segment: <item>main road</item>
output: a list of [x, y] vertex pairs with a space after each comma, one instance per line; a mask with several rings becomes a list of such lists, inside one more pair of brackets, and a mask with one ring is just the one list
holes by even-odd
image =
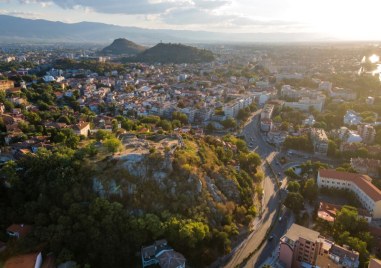
[[[275, 178], [279, 173], [282, 178], [282, 170], [276, 159], [278, 152], [266, 142], [263, 139], [259, 129], [259, 119], [261, 110], [258, 110], [252, 117], [249, 123], [244, 126], [242, 133], [249, 147], [259, 154], [263, 160], [262, 162], [262, 166], [265, 176], [263, 183], [263, 190], [264, 194], [261, 217], [255, 229], [243, 243], [239, 247], [235, 249], [230, 260], [225, 266], [227, 268], [233, 268], [238, 266], [245, 267], [253, 267], [253, 264], [258, 263], [258, 254], [253, 254], [256, 249], [260, 246], [263, 240], [267, 241], [266, 239], [266, 235], [272, 224], [278, 221], [276, 217], [280, 201], [280, 193], [278, 190], [277, 179]], [[249, 255], [252, 258], [248, 259]], [[245, 259], [247, 261], [243, 263]]]

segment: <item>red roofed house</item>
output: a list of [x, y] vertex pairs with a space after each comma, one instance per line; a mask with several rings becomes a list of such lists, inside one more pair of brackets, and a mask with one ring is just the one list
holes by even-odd
[[372, 180], [369, 176], [360, 174], [345, 172], [341, 172], [331, 169], [319, 170], [317, 181], [318, 187], [324, 187], [340, 189], [346, 189], [350, 190], [355, 193], [355, 194], [366, 210], [368, 210], [372, 217], [377, 219], [381, 217], [381, 191], [377, 187], [372, 184]]
[[31, 232], [32, 228], [32, 226], [31, 225], [17, 224], [13, 224], [7, 228], [6, 231], [9, 236], [18, 238], [22, 238], [26, 236]]
[[38, 253], [34, 253], [16, 256], [9, 259], [5, 262], [4, 268], [40, 268], [42, 264], [42, 257], [41, 252], [36, 252]]
[[[342, 209], [342, 206], [324, 202], [320, 202], [318, 212], [317, 214], [320, 219], [330, 222], [334, 222], [338, 212]], [[371, 216], [368, 211], [360, 208], [358, 208], [358, 215], [359, 217], [365, 219], [369, 224], [371, 221]]]

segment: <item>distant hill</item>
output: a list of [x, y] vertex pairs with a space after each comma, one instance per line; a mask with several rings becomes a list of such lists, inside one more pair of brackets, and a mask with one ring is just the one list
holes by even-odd
[[120, 37], [128, 37], [128, 39], [141, 44], [154, 44], [160, 41], [167, 42], [195, 43], [220, 42], [228, 43], [233, 42], [289, 42], [312, 41], [325, 41], [333, 39], [325, 35], [314, 33], [224, 33], [201, 31], [173, 30], [167, 29], [148, 29], [133, 27], [129, 27], [90, 22], [70, 23], [66, 23], [54, 21], [26, 19], [7, 15], [0, 15], [0, 25], [4, 25], [0, 29], [0, 43], [26, 42], [30, 43], [34, 42], [38, 43], [47, 42], [72, 43], [98, 43], [107, 44]]
[[134, 61], [152, 63], [157, 62], [164, 63], [194, 63], [209, 62], [214, 60], [214, 56], [211, 51], [181, 44], [160, 43], [155, 46], [146, 50], [135, 57], [129, 58], [125, 61]]
[[115, 55], [126, 54], [135, 55], [140, 53], [144, 51], [146, 48], [124, 38], [119, 38], [114, 40], [112, 44], [104, 48], [101, 52], [101, 54], [110, 54]]

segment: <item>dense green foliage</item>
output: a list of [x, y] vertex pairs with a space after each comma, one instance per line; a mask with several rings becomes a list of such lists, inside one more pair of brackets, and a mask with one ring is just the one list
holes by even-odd
[[130, 62], [140, 62], [157, 63], [155, 62], [164, 63], [194, 63], [209, 62], [214, 60], [214, 55], [210, 51], [180, 44], [168, 44], [160, 43], [155, 46], [151, 48], [146, 50], [135, 57], [126, 58], [125, 61]]
[[[44, 243], [44, 251], [56, 253], [58, 263], [68, 260], [74, 260], [83, 265], [88, 264], [92, 267], [111, 267], [133, 266], [135, 261], [140, 262], [134, 256], [141, 246], [151, 243], [154, 239], [166, 238], [175, 249], [185, 254], [189, 262], [198, 267], [205, 266], [219, 255], [230, 251], [230, 238], [238, 233], [238, 227], [249, 222], [256, 214], [253, 198], [255, 187], [254, 183], [259, 181], [256, 168], [260, 163], [260, 157], [254, 153], [248, 153], [246, 147], [240, 144], [241, 140], [231, 136], [225, 137], [225, 141], [232, 145], [228, 148], [221, 140], [211, 137], [196, 140], [190, 135], [184, 135], [185, 146], [175, 151], [173, 169], [166, 180], [175, 182], [178, 186], [176, 194], [170, 194], [153, 180], [143, 180], [133, 176], [110, 160], [93, 162], [94, 156], [98, 154], [98, 149], [91, 143], [81, 149], [74, 150], [59, 145], [53, 152], [42, 149], [18, 162], [8, 162], [1, 170], [2, 178], [6, 183], [0, 187], [0, 226], [3, 228], [13, 223], [22, 223], [34, 225], [33, 232], [7, 251], [1, 257], [27, 252]], [[127, 181], [136, 183], [139, 191], [121, 196], [109, 195], [101, 198], [92, 191], [92, 180], [94, 176], [107, 180], [115, 179], [123, 190]], [[112, 153], [120, 145], [113, 145], [116, 139], [111, 132], [99, 131], [95, 138], [103, 143]], [[227, 200], [223, 201], [211, 197], [208, 189], [206, 175], [222, 190]], [[164, 156], [152, 149], [148, 158], [150, 168], [154, 169], [163, 165]], [[199, 178], [203, 186], [201, 192], [196, 195], [196, 187], [191, 178]], [[241, 170], [237, 171], [233, 163], [240, 162]], [[231, 191], [232, 186], [237, 193]], [[64, 141], [57, 143], [64, 145]]]

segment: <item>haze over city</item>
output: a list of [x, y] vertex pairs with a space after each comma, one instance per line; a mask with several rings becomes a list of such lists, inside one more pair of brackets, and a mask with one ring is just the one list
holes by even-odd
[[24, 18], [41, 19], [66, 22], [70, 23], [84, 21], [99, 22], [124, 26], [133, 26], [146, 28], [165, 29], [197, 30], [222, 32], [245, 33], [316, 33], [323, 34], [332, 40], [376, 40], [381, 39], [378, 20], [381, 2], [373, 0], [355, 1], [333, 1], [327, 0], [315, 1], [293, 0], [271, 0], [267, 1], [257, 0], [145, 0], [138, 1], [128, 0], [115, 0], [109, 1], [91, 0], [0, 0], [0, 13]]
[[0, 268], [307, 268], [381, 268], [381, 34], [379, 23], [381, 1], [304, 0], [0, 0]]

